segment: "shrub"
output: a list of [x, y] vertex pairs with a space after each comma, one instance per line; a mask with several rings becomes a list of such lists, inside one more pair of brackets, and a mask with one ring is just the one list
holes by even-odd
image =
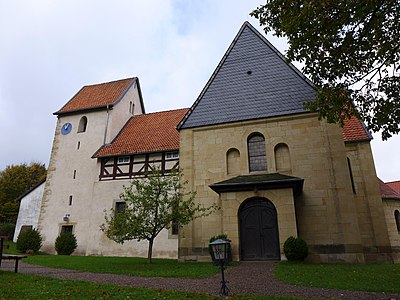
[[9, 241], [10, 240], [14, 240], [13, 239], [15, 228], [15, 224], [11, 223], [3, 223], [5, 224], [0, 224], [0, 236], [8, 236]]
[[74, 235], [70, 232], [64, 232], [66, 233], [61, 233], [57, 238], [55, 242], [55, 249], [58, 255], [71, 255], [77, 247], [77, 241], [75, 235]]
[[38, 251], [40, 248], [42, 244], [42, 238], [38, 230], [34, 229], [24, 231], [20, 233], [18, 238], [17, 241], [16, 247], [18, 251], [25, 253], [30, 250], [34, 252], [34, 253]]
[[308, 246], [306, 242], [302, 239], [291, 236], [285, 241], [284, 246], [284, 251], [286, 258], [290, 261], [303, 261], [308, 255]]
[[[209, 243], [211, 243], [216, 240], [221, 239], [225, 241], [231, 242], [231, 240], [229, 240], [227, 234], [219, 234], [221, 235], [217, 235], [210, 238]], [[232, 260], [232, 253], [231, 246], [229, 243], [228, 250], [228, 258], [229, 259], [225, 260], [225, 264], [231, 262]], [[209, 252], [211, 256], [212, 254], [212, 250], [210, 245], [209, 247]], [[214, 265], [217, 265], [217, 263], [213, 262]]]

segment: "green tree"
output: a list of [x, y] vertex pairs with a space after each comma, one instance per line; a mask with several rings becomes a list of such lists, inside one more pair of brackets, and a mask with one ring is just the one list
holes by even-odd
[[199, 204], [194, 204], [195, 193], [191, 192], [185, 192], [185, 186], [187, 183], [182, 180], [183, 172], [173, 172], [165, 176], [161, 175], [159, 170], [154, 168], [153, 172], [144, 178], [134, 179], [129, 187], [124, 186], [123, 191], [120, 195], [120, 199], [124, 201], [126, 205], [124, 211], [116, 211], [113, 209], [105, 215], [106, 224], [100, 225], [101, 229], [110, 239], [122, 244], [128, 240], [148, 240], [148, 263], [151, 263], [154, 240], [161, 230], [170, 227], [172, 222], [178, 222], [180, 226], [185, 225], [196, 218], [206, 216], [212, 213], [217, 206], [203, 207]]
[[302, 71], [313, 81], [317, 89], [316, 101], [307, 101], [306, 108], [319, 112], [320, 117], [327, 118], [328, 122], [343, 123], [344, 119], [354, 115], [363, 120], [369, 129], [375, 132], [382, 130], [382, 138], [385, 140], [400, 131], [400, 21], [400, 0], [370, 0], [366, 1], [352, 0], [321, 1], [309, 0], [267, 0], [265, 5], [258, 6], [250, 15], [258, 19], [266, 32], [272, 32], [279, 37], [286, 37], [289, 45], [287, 53], [289, 62], [296, 60], [304, 64]]
[[29, 164], [11, 165], [7, 166], [4, 170], [0, 171], [0, 222], [15, 222], [17, 218], [19, 206], [17, 199], [26, 192], [36, 185], [46, 177], [46, 169], [43, 163], [34, 162]]

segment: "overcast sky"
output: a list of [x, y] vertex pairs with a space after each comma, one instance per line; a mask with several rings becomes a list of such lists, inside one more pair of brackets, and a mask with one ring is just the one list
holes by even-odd
[[[263, 0], [208, 0], [196, 1], [184, 0], [134, 1], [70, 0], [66, 1], [48, 0], [22, 0], [16, 1], [0, 0], [0, 171], [8, 165], [36, 161], [48, 164], [57, 117], [51, 114], [61, 108], [82, 86], [136, 76], [140, 80], [146, 111], [151, 112], [191, 106], [204, 86], [244, 21], [248, 21], [260, 31], [257, 21], [249, 16], [249, 12], [261, 4]], [[400, 136], [393, 137], [387, 142], [381, 142], [378, 134], [372, 144], [378, 176], [385, 181], [400, 180]], [[269, 40], [283, 53], [286, 48], [285, 41], [269, 36]]]

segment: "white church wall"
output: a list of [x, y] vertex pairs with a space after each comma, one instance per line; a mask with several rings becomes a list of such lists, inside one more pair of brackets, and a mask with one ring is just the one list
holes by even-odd
[[134, 86], [129, 89], [126, 94], [122, 97], [121, 101], [110, 110], [109, 121], [108, 119], [109, 125], [109, 129], [107, 133], [106, 144], [111, 142], [117, 135], [126, 123], [127, 121], [132, 115], [130, 111], [130, 107], [131, 103], [134, 104], [134, 115], [138, 115], [142, 114], [140, 99], [137, 86], [135, 83]]
[[[96, 182], [93, 187], [93, 198], [92, 205], [90, 209], [90, 226], [87, 231], [91, 233], [87, 237], [87, 244], [86, 255], [122, 256], [147, 257], [148, 244], [147, 241], [138, 242], [136, 241], [128, 241], [123, 244], [119, 244], [107, 238], [105, 234], [100, 229], [100, 225], [105, 223], [105, 210], [109, 213], [111, 208], [115, 208], [115, 203], [121, 201], [119, 197], [120, 193], [123, 192], [123, 186], [130, 186], [130, 180], [114, 180], [110, 181], [104, 181]], [[178, 241], [176, 236], [169, 236], [168, 231], [170, 231], [165, 229], [159, 234], [154, 243], [153, 252], [153, 257], [170, 258], [177, 258]]]
[[33, 229], [37, 228], [40, 211], [41, 202], [43, 194], [45, 184], [44, 182], [37, 187], [26, 195], [20, 200], [20, 204], [17, 222], [16, 224], [13, 241], [16, 242], [17, 240], [22, 226], [32, 226]]

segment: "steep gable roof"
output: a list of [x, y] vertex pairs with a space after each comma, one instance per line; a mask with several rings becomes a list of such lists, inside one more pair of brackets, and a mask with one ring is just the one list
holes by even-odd
[[372, 139], [372, 137], [370, 133], [365, 127], [362, 122], [355, 117], [354, 116], [349, 119], [345, 119], [343, 126], [342, 131], [343, 138], [345, 142], [351, 142], [368, 141]]
[[378, 178], [380, 190], [381, 192], [381, 197], [384, 199], [395, 199], [400, 200], [400, 194], [398, 193], [393, 189], [386, 183], [385, 183], [381, 180]]
[[303, 103], [307, 100], [315, 98], [315, 91], [313, 86], [292, 64], [287, 64], [284, 57], [253, 27], [249, 23], [245, 22], [201, 93], [198, 98], [178, 126], [179, 129], [217, 124], [291, 114], [304, 113]]
[[144, 111], [144, 107], [139, 82], [137, 76], [132, 78], [129, 78], [115, 81], [85, 86], [74, 95], [71, 100], [66, 103], [60, 110], [54, 113], [56, 115], [78, 112], [86, 110], [93, 110], [104, 109], [108, 106], [111, 107], [120, 101], [131, 86], [136, 83], [138, 86], [143, 113]]
[[188, 108], [168, 111], [145, 114], [132, 117], [126, 124], [114, 140], [110, 144], [102, 146], [92, 157], [95, 158], [120, 155], [124, 155], [136, 153], [141, 153], [179, 149], [179, 132], [175, 129], [178, 123], [188, 110]]

